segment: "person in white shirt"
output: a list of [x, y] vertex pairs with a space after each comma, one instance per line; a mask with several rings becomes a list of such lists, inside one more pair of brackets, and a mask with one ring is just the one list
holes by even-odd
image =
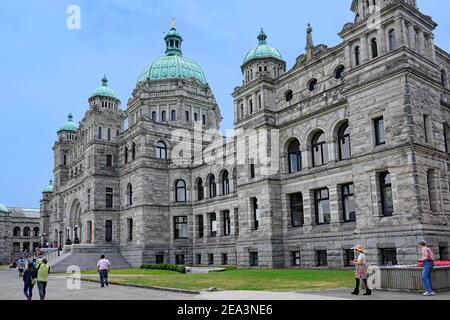
[[356, 259], [352, 261], [356, 268], [356, 286], [352, 294], [357, 295], [359, 294], [361, 279], [365, 285], [366, 291], [364, 295], [369, 296], [373, 293], [369, 288], [367, 283], [368, 273], [368, 265], [365, 248], [361, 245], [357, 245], [356, 247], [352, 248], [355, 252]]
[[108, 273], [111, 269], [111, 265], [109, 261], [105, 257], [105, 255], [101, 255], [101, 259], [98, 261], [97, 265], [97, 269], [99, 273], [101, 287], [108, 286], [109, 286], [108, 281]]

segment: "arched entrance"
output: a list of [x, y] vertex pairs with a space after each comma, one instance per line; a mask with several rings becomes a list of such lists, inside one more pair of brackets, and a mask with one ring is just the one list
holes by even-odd
[[71, 239], [69, 238], [73, 244], [77, 244], [81, 243], [82, 228], [80, 214], [81, 216], [81, 205], [80, 201], [77, 199], [72, 202], [72, 203], [70, 211], [69, 228], [70, 230], [69, 234], [71, 235]]

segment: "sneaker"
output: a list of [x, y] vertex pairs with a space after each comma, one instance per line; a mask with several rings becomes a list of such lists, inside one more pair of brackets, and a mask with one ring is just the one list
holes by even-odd
[[433, 295], [429, 292], [426, 292], [422, 295], [425, 296], [430, 296]]
[[435, 296], [436, 294], [433, 290], [431, 293], [430, 291], [430, 296]]

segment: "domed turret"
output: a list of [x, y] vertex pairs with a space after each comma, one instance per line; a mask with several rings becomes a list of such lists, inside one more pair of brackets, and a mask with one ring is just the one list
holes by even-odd
[[266, 76], [272, 78], [276, 78], [285, 72], [286, 64], [280, 52], [276, 49], [267, 43], [267, 35], [262, 28], [257, 37], [258, 41], [258, 45], [249, 51], [245, 56], [243, 64], [241, 68], [245, 79], [245, 83], [250, 82], [262, 76]]
[[51, 180], [50, 180], [48, 185], [43, 189], [42, 193], [53, 193], [53, 189], [54, 189], [53, 185], [53, 181]]
[[0, 213], [8, 213], [8, 210], [6, 206], [0, 203]]
[[175, 27], [175, 21], [173, 21], [171, 30], [167, 34], [164, 39], [166, 43], [166, 47], [165, 56], [160, 57], [144, 70], [139, 77], [137, 82], [138, 84], [142, 82], [181, 78], [183, 79], [192, 78], [196, 79], [202, 83], [207, 85], [207, 81], [204, 73], [200, 66], [195, 62], [183, 56], [182, 53], [181, 46], [183, 39]]
[[120, 100], [113, 90], [112, 89], [108, 87], [108, 80], [105, 74], [104, 76], [101, 81], [102, 81], [102, 83], [100, 87], [99, 87], [92, 93], [91, 98], [98, 97], [107, 97], [112, 98], [118, 100]]
[[78, 129], [78, 127], [73, 121], [73, 115], [70, 113], [69, 113], [67, 122], [66, 123], [62, 125], [58, 131], [58, 133], [61, 132], [69, 132], [76, 133]]
[[101, 85], [93, 92], [88, 101], [91, 108], [95, 108], [110, 109], [117, 110], [120, 106], [120, 100], [114, 91], [108, 85], [108, 80], [105, 74], [101, 81]]

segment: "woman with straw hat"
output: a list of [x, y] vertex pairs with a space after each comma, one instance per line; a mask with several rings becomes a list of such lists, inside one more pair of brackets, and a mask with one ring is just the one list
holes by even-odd
[[361, 245], [357, 245], [357, 246], [352, 248], [355, 252], [356, 259], [351, 262], [356, 266], [356, 286], [352, 294], [355, 295], [359, 295], [361, 279], [365, 285], [366, 291], [363, 295], [369, 296], [373, 292], [368, 287], [367, 281], [368, 273], [368, 266], [365, 248]]

